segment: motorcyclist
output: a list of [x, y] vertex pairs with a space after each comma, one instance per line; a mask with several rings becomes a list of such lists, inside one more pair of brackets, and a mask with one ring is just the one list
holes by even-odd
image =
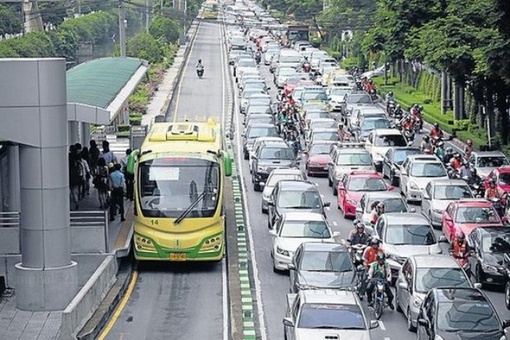
[[422, 143], [421, 141], [420, 148], [421, 152], [426, 153], [431, 153], [432, 151], [432, 145], [430, 141], [430, 137], [428, 135], [424, 135], [422, 138]]
[[404, 112], [400, 105], [401, 104], [397, 104], [394, 111], [394, 116], [397, 117], [402, 117], [404, 114]]
[[450, 162], [452, 166], [455, 170], [459, 170], [463, 163], [462, 156], [458, 153], [454, 153], [454, 155]]
[[369, 242], [369, 246], [365, 249], [363, 256], [364, 260], [364, 264], [366, 268], [370, 268], [369, 267], [372, 263], [376, 261], [376, 257], [378, 253], [383, 253], [383, 249], [381, 248], [380, 247], [380, 240], [376, 237], [375, 236], [371, 238]]
[[384, 253], [377, 253], [377, 261], [371, 264], [368, 273], [368, 278], [370, 281], [367, 287], [366, 294], [367, 292], [367, 301], [369, 307], [373, 306], [372, 297], [373, 291], [375, 287], [374, 281], [376, 280], [385, 279], [385, 292], [388, 299], [388, 305], [391, 310], [394, 310], [393, 300], [394, 296], [390, 288], [391, 278], [392, 280], [391, 270], [389, 265], [385, 258]]
[[471, 184], [473, 180], [473, 172], [469, 162], [463, 162], [463, 165], [460, 167], [459, 172], [460, 178], [464, 180], [469, 184]]
[[446, 148], [446, 152], [442, 159], [443, 163], [445, 164], [449, 164], [453, 157], [453, 148], [449, 147], [450, 148]]
[[409, 116], [408, 116], [404, 118], [401, 124], [403, 130], [412, 130], [413, 126], [413, 121], [411, 117]]
[[385, 207], [383, 202], [377, 202], [374, 207], [371, 213], [371, 217], [370, 222], [373, 226], [374, 225], [377, 223], [378, 219], [385, 211]]
[[441, 138], [443, 137], [443, 133], [441, 129], [440, 128], [438, 123], [435, 123], [432, 129], [431, 129], [429, 134], [432, 138], [437, 137]]
[[368, 244], [368, 243], [370, 236], [365, 230], [365, 226], [361, 221], [357, 221], [355, 224], [354, 228], [350, 233], [348, 240], [351, 245], [364, 244]]
[[201, 59], [199, 59], [195, 67], [196, 67], [197, 70], [204, 69], [204, 66]]
[[255, 60], [258, 65], [261, 61], [262, 55], [262, 51], [261, 53], [260, 49], [258, 49], [255, 54]]
[[470, 248], [466, 240], [466, 238], [464, 232], [460, 231], [459, 231], [455, 234], [455, 238], [450, 247], [450, 254], [453, 258], [458, 259], [463, 259], [467, 258], [470, 254]]
[[464, 153], [467, 154], [471, 154], [473, 151], [473, 141], [471, 139], [467, 139], [466, 144], [466, 146], [464, 148]]
[[496, 185], [496, 183], [495, 179], [491, 179], [489, 182], [489, 187], [486, 189], [485, 194], [485, 199], [490, 200], [494, 198], [498, 198], [500, 199], [504, 196], [505, 192], [505, 191]]
[[287, 101], [287, 105], [288, 103], [291, 107], [295, 107], [296, 102], [295, 101], [292, 96], [292, 95], [289, 94], [286, 99]]
[[444, 145], [444, 141], [443, 143], [442, 141], [438, 143], [434, 151], [434, 153], [439, 159], [443, 159], [445, 154]]
[[393, 93], [394, 92], [390, 91], [386, 94], [385, 98], [386, 104], [386, 110], [388, 111], [390, 102], [391, 103], [393, 103], [395, 102], [395, 98]]
[[413, 104], [410, 109], [410, 113], [412, 117], [412, 118], [417, 119], [415, 118], [420, 118], [421, 120], [421, 112], [420, 112], [418, 104]]
[[340, 141], [347, 141], [353, 136], [349, 132], [345, 130], [343, 124], [339, 124], [338, 129], [338, 135], [340, 139]]

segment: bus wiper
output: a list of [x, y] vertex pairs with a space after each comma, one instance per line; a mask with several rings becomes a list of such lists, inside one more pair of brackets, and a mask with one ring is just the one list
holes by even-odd
[[208, 191], [206, 188], [189, 206], [173, 223], [175, 225], [177, 225], [181, 223], [189, 214], [201, 200], [205, 197], [208, 192]]

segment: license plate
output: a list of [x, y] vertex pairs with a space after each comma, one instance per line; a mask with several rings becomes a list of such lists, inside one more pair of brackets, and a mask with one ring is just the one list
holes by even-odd
[[328, 167], [324, 167], [324, 170], [328, 170]]
[[186, 253], [170, 253], [170, 260], [173, 261], [186, 261], [187, 258]]

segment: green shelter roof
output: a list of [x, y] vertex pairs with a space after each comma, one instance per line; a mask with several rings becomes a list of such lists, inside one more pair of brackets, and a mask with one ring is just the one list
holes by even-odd
[[144, 62], [142, 59], [128, 58], [112, 57], [108, 58], [95, 59], [81, 64], [67, 71], [67, 101], [90, 105], [106, 109], [135, 73]]

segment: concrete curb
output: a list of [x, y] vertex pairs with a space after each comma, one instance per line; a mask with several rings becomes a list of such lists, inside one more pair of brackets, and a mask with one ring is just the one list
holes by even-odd
[[121, 264], [117, 275], [117, 279], [115, 283], [108, 292], [96, 310], [77, 335], [75, 339], [82, 340], [92, 340], [97, 338], [102, 330], [105, 326], [116, 309], [118, 304], [124, 295], [129, 284], [133, 269], [129, 259], [125, 259]]
[[[171, 103], [175, 95], [175, 90], [182, 78], [183, 72], [184, 67], [182, 66], [185, 64], [191, 50], [191, 46], [192, 46], [195, 40], [201, 24], [201, 19], [196, 18], [190, 27], [190, 30], [193, 30], [190, 40], [186, 43], [184, 51], [181, 62], [179, 65], [174, 64], [170, 67], [175, 67], [179, 69], [173, 81], [171, 86], [171, 90], [167, 96], [163, 105], [160, 111], [160, 115], [166, 116]], [[198, 18], [201, 14], [199, 13]]]
[[[238, 267], [239, 281], [241, 289], [242, 330], [242, 340], [256, 340], [257, 336], [255, 326], [255, 317], [254, 306], [256, 300], [252, 293], [252, 285], [250, 279], [250, 262], [248, 258], [248, 239], [246, 229], [244, 206], [241, 190], [241, 184], [242, 174], [238, 171], [236, 163], [232, 163], [232, 191], [234, 202], [234, 206], [235, 224], [237, 232]], [[231, 81], [228, 81], [228, 119], [225, 125], [225, 131], [231, 132], [235, 130], [233, 122], [234, 106], [234, 101]], [[225, 138], [225, 143], [228, 154], [235, 159], [233, 143], [229, 138]], [[238, 316], [232, 316], [234, 319]]]
[[94, 312], [94, 311], [114, 284], [116, 279], [115, 277], [118, 267], [116, 262], [114, 256], [108, 256], [99, 266], [83, 287], [69, 304], [62, 314], [62, 316], [59, 334], [59, 339], [65, 340], [70, 339], [75, 339], [76, 332], [78, 332], [85, 322]]

